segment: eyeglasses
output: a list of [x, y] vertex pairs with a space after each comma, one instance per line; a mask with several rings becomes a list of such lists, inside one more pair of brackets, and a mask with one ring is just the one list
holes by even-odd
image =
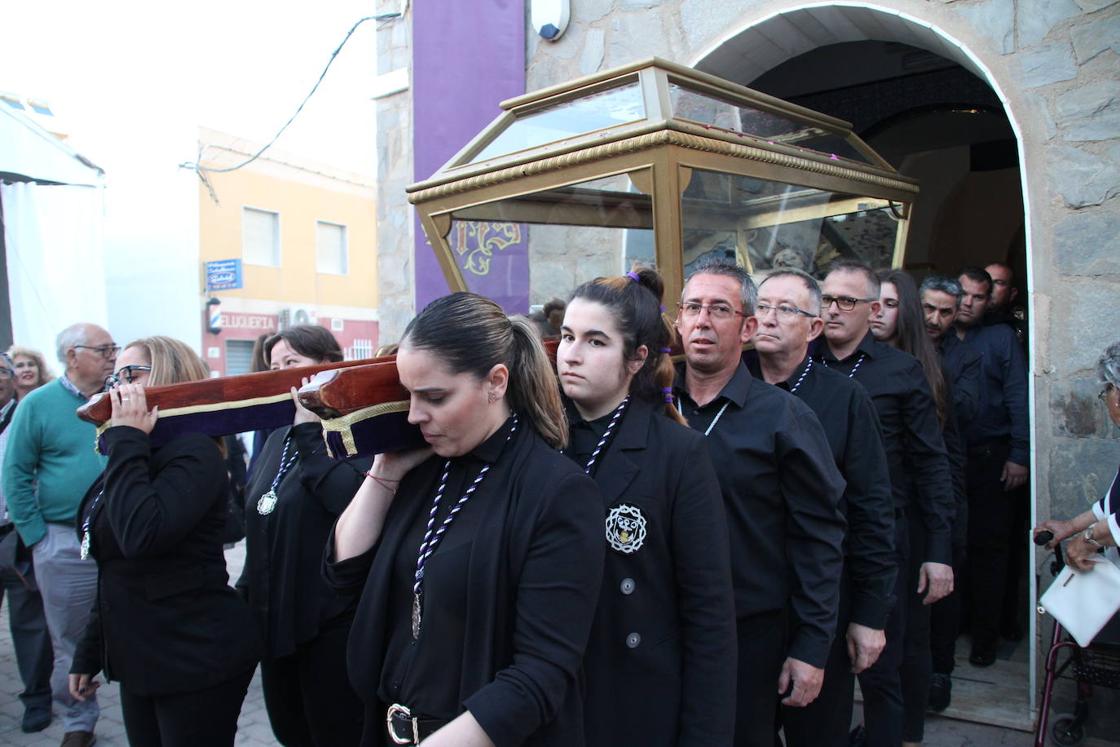
[[708, 304], [704, 304], [693, 302], [686, 302], [677, 305], [683, 316], [687, 318], [693, 318], [698, 317], [702, 310], [706, 310], [711, 319], [722, 321], [727, 320], [736, 315], [743, 316], [748, 316], [724, 303]]
[[1103, 401], [1106, 401], [1107, 399], [1112, 393], [1116, 388], [1114, 384], [1108, 382], [1098, 395], [1098, 398]]
[[134, 364], [122, 367], [117, 371], [106, 378], [106, 388], [112, 388], [124, 383], [134, 383], [139, 372], [151, 372], [151, 366]]
[[96, 352], [104, 359], [113, 359], [121, 349], [119, 345], [113, 344], [107, 344], [109, 345], [96, 346], [76, 345], [72, 346], [77, 349], [88, 349]]
[[878, 298], [857, 298], [849, 296], [840, 296], [822, 295], [821, 299], [822, 305], [822, 310], [828, 310], [834, 302], [841, 311], [852, 311], [858, 303], [870, 303], [878, 300]]
[[756, 316], [761, 317], [766, 316], [769, 312], [774, 311], [778, 319], [783, 322], [788, 322], [793, 320], [796, 316], [801, 315], [811, 318], [815, 318], [819, 316], [795, 306], [787, 304], [772, 305], [765, 303], [759, 303], [756, 307]]
[[6, 380], [14, 377], [15, 373], [12, 369], [5, 367], [0, 367], [0, 380]]

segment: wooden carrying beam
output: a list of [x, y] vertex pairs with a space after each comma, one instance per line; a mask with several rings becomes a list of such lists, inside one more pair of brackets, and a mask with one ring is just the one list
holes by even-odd
[[400, 384], [394, 358], [381, 362], [348, 368], [325, 371], [317, 375], [297, 393], [302, 404], [322, 418], [324, 440], [330, 455], [338, 459], [359, 454], [366, 455], [424, 445], [418, 428], [408, 423], [409, 395]]
[[[144, 389], [148, 407], [159, 406], [159, 418], [150, 437], [153, 446], [159, 446], [184, 433], [196, 432], [215, 437], [289, 425], [295, 416], [290, 390], [300, 386], [303, 378], [326, 371], [373, 365], [381, 371], [380, 384], [368, 392], [369, 403], [380, 399], [395, 401], [406, 398], [397, 378], [394, 358], [387, 357], [216, 378]], [[98, 427], [98, 449], [102, 448], [100, 438], [111, 418], [111, 402], [107, 393], [99, 393], [76, 411], [79, 417]]]

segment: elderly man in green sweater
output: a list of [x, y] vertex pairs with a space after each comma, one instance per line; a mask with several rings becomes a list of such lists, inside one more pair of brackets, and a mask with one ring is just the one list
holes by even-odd
[[94, 561], [81, 559], [75, 524], [79, 501], [104, 467], [104, 460], [94, 450], [95, 428], [75, 416], [75, 409], [104, 387], [105, 378], [113, 372], [118, 348], [107, 331], [94, 324], [74, 324], [57, 335], [57, 357], [65, 366], [65, 375], [29, 393], [17, 409], [10, 427], [2, 474], [2, 485], [11, 519], [25, 544], [31, 548], [54, 654], [51, 682], [54, 699], [61, 705], [66, 732], [61, 747], [88, 747], [95, 742], [94, 729], [100, 711], [95, 696], [79, 702], [68, 693], [68, 677], [75, 646], [84, 631], [96, 593], [97, 570]]

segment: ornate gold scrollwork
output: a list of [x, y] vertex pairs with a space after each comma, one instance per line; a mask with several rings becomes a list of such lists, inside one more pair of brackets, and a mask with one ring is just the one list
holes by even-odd
[[491, 260], [494, 254], [523, 241], [522, 228], [520, 224], [482, 221], [456, 221], [450, 237], [450, 244], [459, 257], [462, 269], [478, 276], [489, 275]]

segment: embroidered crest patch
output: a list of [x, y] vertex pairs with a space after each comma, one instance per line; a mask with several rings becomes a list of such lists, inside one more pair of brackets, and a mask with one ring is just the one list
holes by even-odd
[[647, 523], [645, 518], [637, 507], [626, 504], [620, 504], [610, 509], [606, 521], [606, 538], [611, 548], [626, 555], [639, 550], [647, 536]]

